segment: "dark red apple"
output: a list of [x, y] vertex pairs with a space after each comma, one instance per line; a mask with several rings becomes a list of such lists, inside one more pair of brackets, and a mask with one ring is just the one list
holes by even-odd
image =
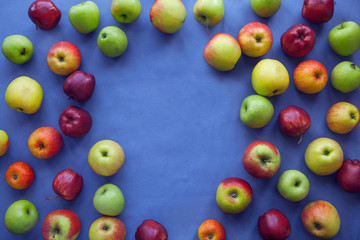
[[62, 171], [56, 175], [53, 181], [52, 186], [55, 193], [63, 199], [69, 201], [74, 199], [79, 195], [82, 190], [83, 184], [83, 178], [81, 175], [69, 168], [67, 168]]
[[135, 239], [138, 240], [167, 240], [167, 232], [163, 225], [153, 220], [147, 219], [148, 220], [144, 220], [142, 224], [138, 227], [136, 232], [135, 235]]
[[35, 0], [30, 6], [28, 10], [28, 14], [30, 18], [35, 24], [37, 29], [45, 30], [49, 30], [53, 28], [57, 25], [61, 18], [61, 12], [51, 0]]
[[291, 226], [289, 221], [285, 215], [278, 210], [276, 209], [271, 209], [263, 215], [258, 218], [258, 229], [261, 236], [264, 240], [283, 240], [287, 238], [290, 234], [291, 230]]
[[95, 87], [95, 77], [91, 74], [87, 74], [86, 72], [82, 71], [76, 71], [71, 74], [71, 75], [67, 77], [63, 84], [63, 89], [66, 95], [75, 100], [79, 102], [84, 102], [88, 100], [92, 95]]
[[303, 6], [302, 9], [302, 16], [309, 21], [315, 23], [323, 23], [327, 22], [333, 17], [334, 9], [334, 0], [304, 0]]
[[87, 134], [91, 128], [92, 126], [92, 118], [90, 114], [90, 113], [85, 110], [75, 106], [68, 106], [61, 114], [59, 120], [59, 125], [60, 129], [66, 136], [74, 138], [78, 138], [83, 136]]
[[345, 191], [353, 193], [357, 193], [360, 192], [360, 161], [356, 159], [352, 160], [348, 159], [346, 159], [343, 163], [342, 167], [338, 170], [336, 178], [338, 183]]
[[278, 117], [278, 121], [281, 131], [285, 134], [290, 137], [297, 137], [303, 135], [309, 128], [311, 124], [311, 120], [310, 117], [307, 112], [303, 109], [299, 107], [295, 106], [288, 106], [288, 107], [280, 111]]
[[295, 57], [300, 57], [304, 56], [309, 53], [312, 49], [315, 43], [316, 38], [315, 33], [312, 28], [305, 24], [296, 24], [288, 29], [282, 36], [281, 39], [281, 45], [284, 52], [290, 56]]

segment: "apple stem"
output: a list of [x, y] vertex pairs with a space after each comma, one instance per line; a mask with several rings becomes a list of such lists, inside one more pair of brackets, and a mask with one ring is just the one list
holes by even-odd
[[343, 24], [345, 20], [346, 19], [342, 19], [341, 26], [341, 28], [345, 28], [343, 26]]
[[57, 197], [49, 198], [44, 198], [47, 200], [54, 200], [58, 198], [60, 196], [55, 196]]
[[82, 3], [80, 4], [84, 4], [84, 0], [82, 0]]
[[302, 135], [300, 135], [300, 139], [298, 140], [297, 144], [300, 144], [302, 140]]

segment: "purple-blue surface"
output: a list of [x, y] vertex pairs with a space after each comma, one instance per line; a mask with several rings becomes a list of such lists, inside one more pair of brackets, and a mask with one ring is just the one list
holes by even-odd
[[[32, 1], [21, 1], [3, 1], [0, 9], [1, 41], [9, 35], [20, 34], [29, 38], [34, 44], [34, 57], [23, 66], [10, 63], [1, 53], [0, 60], [0, 96], [0, 128], [8, 133], [10, 140], [9, 150], [0, 160], [0, 239], [41, 239], [41, 224], [47, 214], [56, 209], [67, 208], [77, 212], [82, 222], [82, 230], [78, 239], [88, 239], [89, 227], [94, 220], [101, 216], [93, 207], [92, 198], [97, 188], [106, 183], [116, 184], [123, 192], [126, 202], [124, 211], [118, 216], [125, 224], [127, 229], [127, 239], [134, 239], [136, 228], [146, 219], [153, 219], [163, 224], [167, 230], [170, 240], [196, 240], [198, 227], [204, 220], [212, 218], [222, 222], [229, 240], [244, 239], [260, 239], [257, 227], [257, 218], [271, 208], [277, 208], [289, 218], [292, 227], [290, 239], [315, 239], [306, 232], [300, 220], [301, 209], [309, 202], [322, 199], [331, 202], [337, 209], [341, 218], [341, 229], [335, 239], [360, 239], [359, 220], [359, 194], [346, 193], [337, 185], [334, 174], [329, 176], [316, 176], [305, 166], [304, 153], [309, 142], [319, 137], [328, 137], [340, 142], [346, 158], [358, 158], [360, 154], [359, 141], [359, 128], [346, 135], [338, 135], [328, 130], [325, 121], [326, 112], [331, 105], [339, 101], [348, 101], [360, 107], [359, 90], [345, 94], [332, 89], [330, 82], [319, 94], [307, 95], [296, 90], [292, 78], [295, 67], [303, 60], [311, 59], [321, 61], [330, 73], [335, 65], [345, 59], [360, 65], [360, 51], [348, 57], [341, 57], [332, 52], [327, 42], [328, 31], [344, 19], [360, 23], [360, 2], [356, 0], [336, 1], [334, 17], [327, 23], [319, 25], [310, 23], [301, 17], [302, 1], [283, 1], [281, 8], [274, 16], [268, 19], [257, 17], [251, 9], [249, 0], [225, 0], [225, 17], [218, 25], [209, 29], [210, 37], [220, 32], [228, 33], [236, 38], [240, 29], [249, 22], [257, 21], [267, 24], [273, 32], [273, 46], [267, 54], [260, 58], [250, 58], [242, 55], [234, 70], [225, 73], [215, 71], [207, 65], [203, 58], [203, 50], [209, 39], [206, 28], [195, 21], [192, 10], [195, 0], [184, 1], [187, 11], [187, 18], [181, 30], [173, 35], [162, 34], [150, 24], [149, 12], [154, 0], [142, 1], [142, 13], [137, 21], [128, 25], [117, 23], [110, 14], [110, 0], [95, 0], [100, 10], [100, 27], [94, 32], [84, 36], [71, 26], [68, 16], [70, 7], [82, 1], [53, 1], [62, 12], [62, 17], [57, 27], [49, 31], [37, 31], [26, 12]], [[285, 65], [291, 78], [288, 90], [281, 95], [269, 98], [276, 110], [272, 121], [262, 129], [251, 129], [242, 124], [239, 118], [239, 111], [242, 100], [247, 96], [255, 93], [251, 85], [251, 71], [258, 61], [266, 58], [277, 59]], [[59, 130], [58, 121], [61, 112], [69, 105], [79, 106], [90, 112], [93, 118], [93, 127], [84, 138], [72, 139], [63, 135], [64, 145], [60, 153], [51, 159], [43, 160], [34, 158], [27, 148], [27, 139], [34, 130], [42, 126], [52, 126]], [[80, 69], [96, 76], [96, 87], [92, 99], [82, 104], [68, 99], [61, 88], [65, 77], [53, 74], [46, 64], [46, 54], [51, 45], [59, 41], [70, 41], [79, 47], [83, 59]], [[242, 165], [242, 156], [246, 146], [256, 140], [270, 141], [278, 147], [282, 160], [280, 170], [273, 178], [266, 180], [255, 179], [246, 172]], [[5, 105], [4, 94], [7, 86], [13, 79], [23, 75], [28, 76], [38, 81], [44, 89], [43, 105], [35, 115], [28, 115], [14, 111]], [[218, 207], [215, 200], [215, 194], [218, 184], [227, 177], [239, 177], [248, 181], [253, 188], [254, 196], [252, 203], [244, 212], [236, 215], [225, 214]], [[104, 139], [116, 140], [125, 150], [125, 163], [116, 175], [109, 177], [98, 176], [88, 167], [87, 154], [93, 144]], [[6, 210], [11, 203], [21, 199], [30, 200], [37, 207], [40, 217], [35, 229], [24, 236], [17, 236], [8, 232], [3, 224]], [[316, 42], [313, 50], [304, 58], [292, 58], [285, 55], [280, 46], [280, 37], [288, 28], [297, 23], [306, 23], [316, 31]], [[296, 105], [306, 110], [312, 119], [312, 125], [299, 145], [296, 139], [287, 137], [280, 132], [277, 121], [278, 112], [289, 105]], [[284, 200], [277, 191], [276, 183], [280, 174], [287, 169], [299, 169], [310, 179], [310, 193], [304, 200], [295, 203]], [[60, 199], [45, 201], [45, 197], [53, 197], [52, 181], [57, 173], [68, 167], [80, 173], [84, 178], [84, 188], [78, 198], [70, 202]], [[127, 34], [129, 45], [125, 53], [117, 58], [107, 58], [97, 49], [96, 38], [102, 28], [111, 25], [118, 26]], [[5, 173], [8, 166], [15, 161], [25, 161], [34, 168], [36, 178], [33, 185], [26, 190], [14, 190], [5, 182]]]

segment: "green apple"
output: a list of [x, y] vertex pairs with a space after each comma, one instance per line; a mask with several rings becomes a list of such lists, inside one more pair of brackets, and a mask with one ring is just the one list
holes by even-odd
[[99, 25], [100, 17], [100, 13], [98, 7], [95, 2], [89, 1], [85, 1], [87, 2], [83, 2], [77, 5], [71, 7], [69, 11], [69, 18], [72, 25], [75, 29], [81, 33], [86, 34], [91, 32], [97, 29]]
[[135, 21], [139, 18], [141, 11], [141, 4], [139, 0], [112, 0], [111, 7], [111, 13], [114, 19], [119, 22], [122, 23], [131, 23]]
[[282, 173], [279, 178], [277, 184], [277, 188], [281, 196], [290, 201], [300, 201], [304, 199], [308, 194], [310, 189], [310, 183], [307, 177], [301, 172], [297, 170], [287, 170]]
[[224, 5], [223, 0], [197, 0], [194, 6], [193, 10], [193, 14], [196, 21], [203, 25], [208, 26], [214, 26], [218, 24], [222, 19], [224, 15]]
[[325, 175], [329, 175], [335, 172], [342, 166], [343, 162], [344, 154], [342, 149], [340, 145], [336, 141], [329, 138], [321, 137], [323, 138], [318, 138], [312, 141], [307, 147], [305, 153], [305, 161], [308, 168], [314, 173], [318, 175], [324, 176]]
[[356, 23], [352, 21], [342, 22], [342, 23], [336, 26], [332, 29], [330, 31], [328, 35], [328, 40], [329, 44], [333, 51], [342, 56], [348, 56], [356, 52], [360, 47], [360, 26]]
[[43, 92], [42, 88], [38, 82], [30, 78], [25, 76], [21, 76], [13, 80], [8, 86], [5, 93], [5, 102], [10, 108], [20, 112], [23, 112], [28, 114], [32, 114], [38, 111], [41, 106], [43, 98]]
[[103, 28], [100, 32], [97, 39], [97, 45], [99, 49], [105, 56], [112, 57], [117, 57], [121, 55], [126, 51], [128, 44], [128, 40], [126, 34], [119, 28], [115, 26], [110, 26]]
[[321, 200], [317, 200], [309, 203], [303, 209], [301, 215], [301, 220], [304, 227], [307, 232], [316, 237], [323, 239], [329, 239], [334, 237], [339, 232], [341, 223], [340, 217], [338, 213], [336, 208], [330, 203], [326, 201]]
[[337, 102], [330, 107], [326, 115], [326, 123], [329, 129], [334, 132], [340, 134], [346, 134], [350, 132], [355, 129], [355, 128], [359, 123], [360, 118], [359, 117], [359, 112], [358, 108], [354, 105], [350, 103], [346, 102]]
[[281, 0], [251, 0], [250, 2], [252, 10], [256, 13], [255, 14], [261, 17], [270, 17], [274, 15], [279, 9], [281, 5]]
[[252, 72], [252, 80], [251, 78], [253, 89], [260, 95], [269, 97], [271, 96], [278, 95], [284, 93], [287, 89], [289, 85], [289, 75], [287, 70], [284, 65], [280, 62], [276, 60], [272, 59], [264, 59], [257, 63]]
[[2, 47], [2, 52], [7, 59], [11, 62], [17, 64], [22, 64], [27, 62], [32, 58], [33, 54], [33, 45], [31, 41], [29, 39], [22, 35], [10, 35], [3, 40]]
[[273, 105], [268, 99], [262, 96], [258, 95], [250, 95], [244, 99], [241, 105], [240, 112], [240, 118], [243, 123], [247, 126], [251, 128], [261, 128], [268, 124], [271, 120], [274, 114], [274, 110]]
[[110, 184], [105, 184], [99, 188], [97, 190], [94, 195], [93, 200], [93, 204], [96, 210], [100, 213], [104, 215], [111, 216], [116, 216], [120, 214], [123, 210], [125, 205], [125, 200], [122, 192], [116, 185], [112, 184], [108, 183]]
[[7, 151], [9, 146], [9, 139], [7, 134], [4, 130], [0, 130], [0, 157], [4, 155]]
[[88, 154], [88, 163], [92, 170], [96, 173], [103, 176], [109, 176], [113, 175], [117, 173], [124, 163], [125, 159], [125, 155], [123, 150], [121, 146], [117, 142], [110, 140], [101, 140], [94, 144], [90, 150]]
[[241, 49], [238, 41], [232, 36], [228, 34], [224, 33], [217, 33], [208, 43], [204, 49], [203, 55], [205, 60], [210, 66], [219, 71], [229, 71], [233, 69], [241, 55]]
[[16, 234], [25, 234], [31, 231], [36, 225], [39, 219], [39, 215], [37, 210], [33, 203], [27, 200], [18, 200], [11, 204], [7, 210], [5, 214], [5, 226], [9, 232]]
[[185, 21], [187, 14], [186, 8], [181, 0], [156, 0], [152, 7], [150, 11], [150, 20], [153, 26], [162, 32], [171, 34], [179, 31]]
[[333, 87], [334, 88], [344, 93], [348, 93], [355, 90], [360, 87], [360, 68], [353, 63], [349, 61], [343, 61], [336, 65], [332, 71], [331, 76], [331, 83]]
[[124, 223], [119, 219], [115, 217], [103, 216], [94, 221], [91, 225], [89, 231], [89, 240], [107, 240], [105, 239], [112, 240], [110, 239], [117, 240], [125, 240], [126, 234], [126, 228]]

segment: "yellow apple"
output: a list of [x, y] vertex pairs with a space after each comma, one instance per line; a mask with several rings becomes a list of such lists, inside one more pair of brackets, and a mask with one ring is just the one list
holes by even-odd
[[43, 92], [42, 88], [38, 82], [26, 76], [22, 76], [15, 79], [9, 84], [5, 93], [5, 102], [10, 108], [20, 112], [23, 112], [28, 114], [32, 114], [38, 111], [42, 103], [43, 96]]
[[2, 130], [0, 130], [0, 156], [2, 156], [7, 152], [9, 145], [9, 140], [8, 136], [6, 132]]

